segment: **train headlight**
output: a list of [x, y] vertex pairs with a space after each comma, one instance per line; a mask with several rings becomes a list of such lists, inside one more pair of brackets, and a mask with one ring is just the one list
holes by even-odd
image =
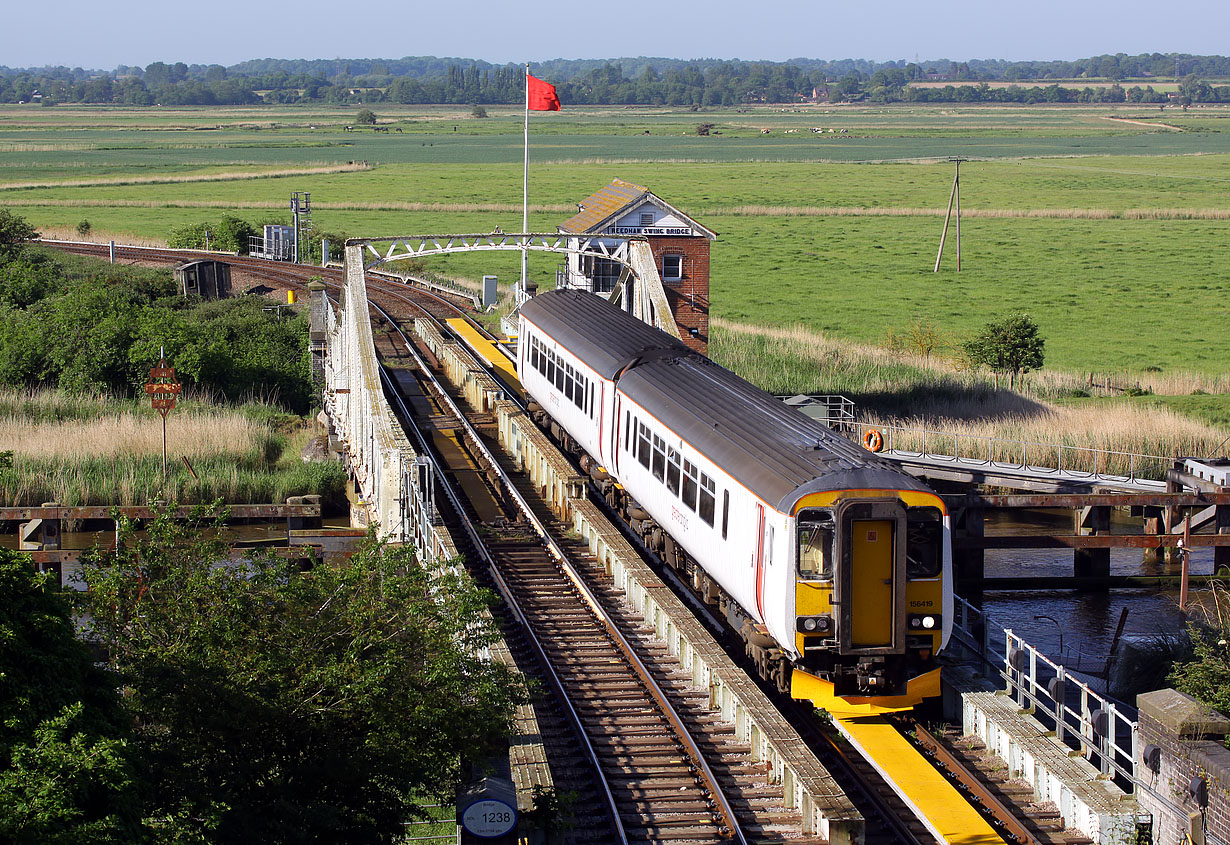
[[924, 630], [931, 631], [940, 628], [941, 616], [934, 614], [909, 614], [907, 621], [908, 627], [913, 630]]
[[824, 615], [816, 616], [798, 617], [796, 621], [796, 630], [806, 633], [830, 633], [832, 629], [832, 620], [830, 616]]

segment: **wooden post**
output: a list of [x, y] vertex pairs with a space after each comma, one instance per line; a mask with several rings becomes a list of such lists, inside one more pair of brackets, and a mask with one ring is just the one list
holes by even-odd
[[948, 159], [955, 164], [954, 180], [941, 237], [938, 253], [933, 272], [938, 272], [939, 270], [947, 233], [955, 202], [956, 212], [957, 270], [959, 273], [961, 269], [960, 207], [959, 186], [959, 166], [962, 161], [967, 161], [958, 156]]
[[954, 186], [956, 217], [956, 244], [957, 272], [961, 272], [961, 219], [960, 200], [959, 177], [959, 166], [962, 161], [958, 156], [955, 160]]
[[939, 271], [942, 254], [945, 243], [947, 233], [957, 189], [957, 184], [955, 180], [950, 195], [950, 199], [947, 210], [939, 248], [933, 272]]
[[1184, 520], [1184, 528], [1183, 547], [1181, 553], [1181, 576], [1179, 606], [1180, 610], [1186, 610], [1189, 598], [1190, 557], [1191, 555], [1190, 540], [1191, 514], [1189, 510]]

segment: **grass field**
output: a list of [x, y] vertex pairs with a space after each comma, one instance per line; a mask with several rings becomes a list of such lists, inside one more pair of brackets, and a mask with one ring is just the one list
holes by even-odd
[[[873, 344], [915, 319], [928, 320], [956, 341], [992, 317], [1020, 307], [1036, 317], [1047, 340], [1047, 365], [1077, 372], [1155, 368], [1220, 374], [1230, 370], [1230, 278], [1230, 109], [1078, 106], [799, 107], [687, 112], [642, 107], [580, 108], [532, 117], [531, 229], [552, 232], [581, 199], [616, 176], [648, 186], [720, 233], [713, 249], [712, 313], [739, 324], [798, 326]], [[173, 227], [234, 212], [255, 222], [284, 222], [290, 191], [311, 190], [316, 228], [356, 236], [520, 229], [520, 112], [492, 106], [488, 120], [471, 118], [468, 107], [376, 107], [385, 133], [343, 130], [358, 110], [307, 108], [132, 109], [0, 107], [0, 204], [26, 216], [38, 226], [72, 227], [87, 218], [96, 234], [159, 239]], [[956, 274], [952, 233], [941, 273], [931, 273], [953, 172], [946, 158], [955, 153], [975, 159], [962, 166], [962, 273]], [[517, 256], [481, 255], [434, 260], [431, 270], [473, 278], [492, 272], [508, 280], [517, 274]], [[531, 267], [542, 286], [551, 285], [558, 260], [534, 255]], [[697, 137], [694, 127], [711, 121], [721, 136]]]

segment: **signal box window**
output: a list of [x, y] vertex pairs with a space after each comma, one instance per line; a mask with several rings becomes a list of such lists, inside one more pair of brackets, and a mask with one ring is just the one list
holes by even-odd
[[662, 277], [664, 281], [677, 281], [683, 278], [683, 255], [669, 255], [662, 255]]

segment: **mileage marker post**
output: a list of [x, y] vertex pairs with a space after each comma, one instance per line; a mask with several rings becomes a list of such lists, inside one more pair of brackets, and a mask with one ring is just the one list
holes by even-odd
[[167, 453], [166, 420], [167, 415], [176, 405], [177, 399], [182, 391], [182, 385], [175, 379], [175, 370], [167, 365], [164, 351], [160, 349], [160, 362], [150, 370], [150, 381], [145, 384], [144, 389], [151, 398], [152, 407], [160, 412], [162, 419], [162, 468], [163, 484], [165, 485], [167, 473]]

